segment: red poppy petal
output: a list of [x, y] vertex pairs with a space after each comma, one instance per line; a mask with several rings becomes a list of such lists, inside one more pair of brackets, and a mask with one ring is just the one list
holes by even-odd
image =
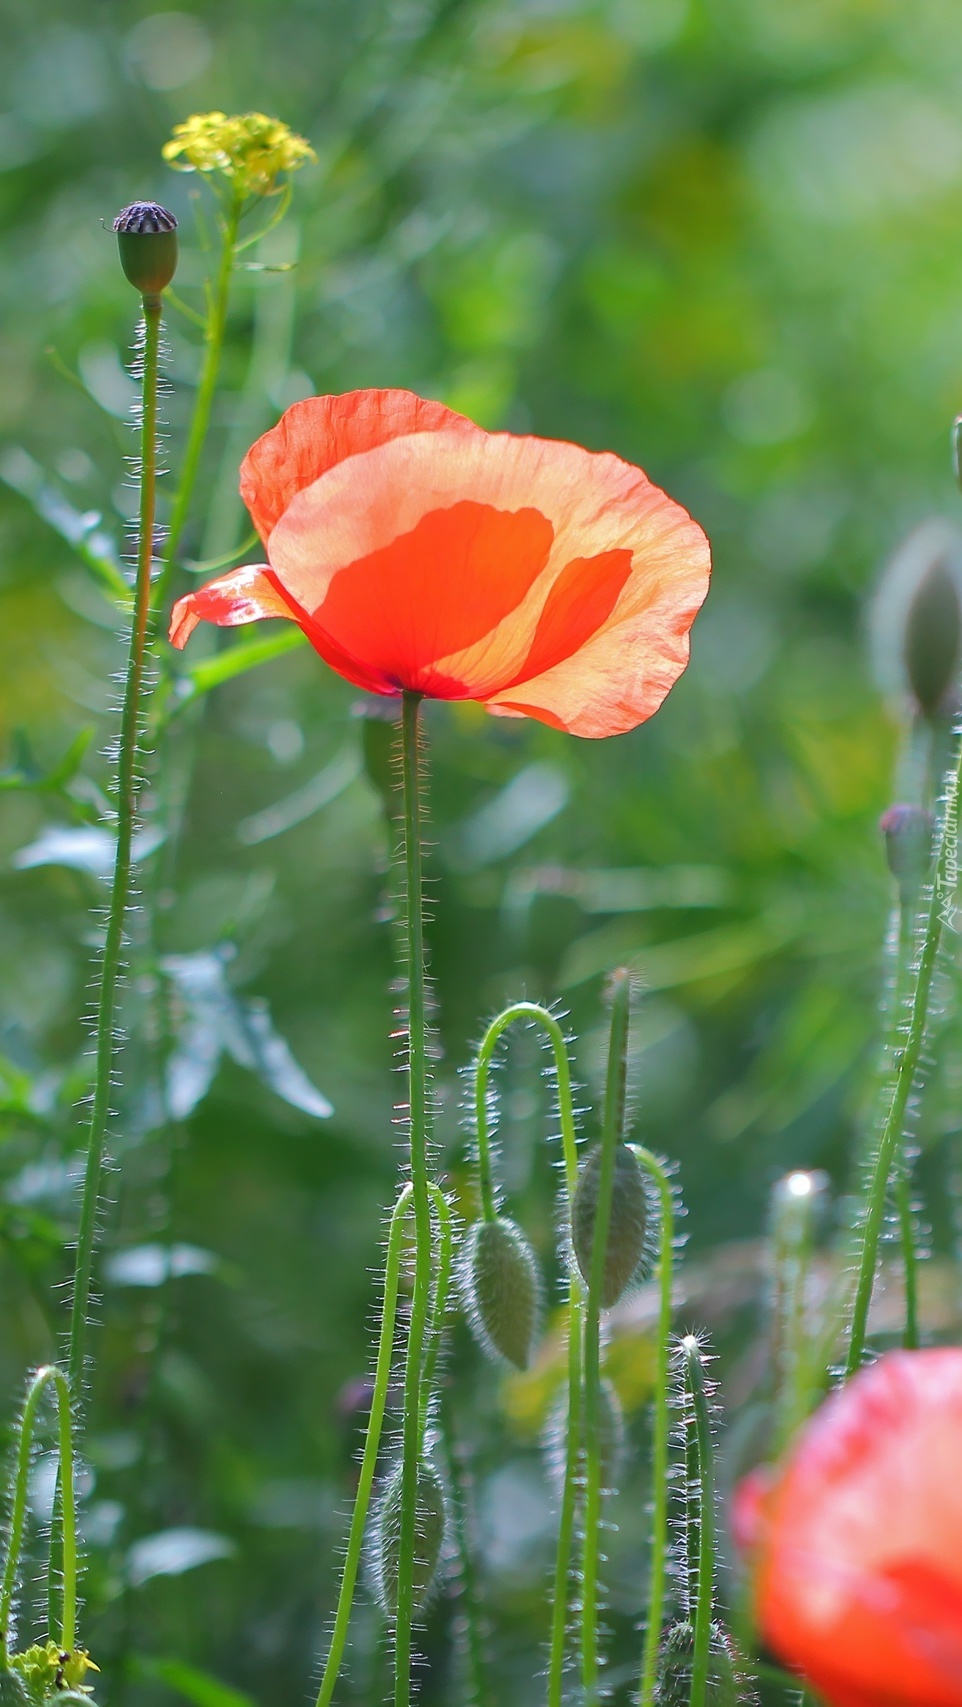
[[292, 405], [277, 424], [254, 444], [240, 467], [240, 494], [264, 543], [294, 496], [339, 462], [401, 436], [438, 430], [479, 431], [471, 422], [437, 402], [420, 398], [406, 390], [360, 390], [342, 395], [313, 397]]
[[432, 665], [481, 641], [516, 606], [545, 568], [553, 539], [553, 527], [536, 508], [507, 512], [467, 500], [426, 514], [412, 530], [336, 573], [316, 616], [328, 636], [352, 655], [362, 655], [371, 667], [394, 684], [439, 697], [470, 697], [470, 685]]
[[292, 618], [291, 606], [268, 567], [264, 565], [251, 565], [235, 569], [211, 581], [176, 601], [172, 611], [168, 637], [175, 648], [182, 649], [200, 621], [204, 620], [223, 627], [239, 626], [260, 619], [277, 617]]
[[[698, 526], [638, 470], [607, 454], [597, 455], [563, 442], [441, 430], [410, 435], [348, 458], [295, 496], [270, 537], [270, 561], [287, 591], [327, 630], [370, 663], [402, 685], [443, 697], [471, 697], [490, 704], [491, 710], [517, 710], [581, 733], [606, 734], [634, 726], [659, 704], [687, 660], [687, 630], [707, 590], [709, 546]], [[514, 540], [503, 564], [473, 548], [483, 510], [489, 536]], [[405, 536], [442, 542], [449, 559], [427, 571]], [[533, 574], [542, 525], [554, 536], [543, 571]], [[397, 574], [383, 622], [377, 615], [389, 563]], [[452, 523], [426, 520], [446, 512]]]

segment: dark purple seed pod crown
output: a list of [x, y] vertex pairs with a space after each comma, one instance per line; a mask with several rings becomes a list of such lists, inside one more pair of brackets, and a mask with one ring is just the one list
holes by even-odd
[[174, 215], [158, 203], [147, 201], [136, 201], [125, 207], [113, 222], [113, 228], [116, 233], [153, 234], [175, 231], [178, 223]]
[[141, 201], [128, 204], [114, 220], [113, 228], [117, 236], [122, 267], [129, 282], [145, 296], [157, 296], [170, 284], [177, 266], [177, 221], [173, 214], [156, 202]]

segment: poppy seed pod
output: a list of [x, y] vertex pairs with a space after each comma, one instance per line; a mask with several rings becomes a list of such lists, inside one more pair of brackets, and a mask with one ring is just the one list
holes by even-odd
[[[631, 1149], [622, 1143], [616, 1149], [614, 1179], [600, 1305], [606, 1309], [617, 1303], [633, 1280], [637, 1279], [645, 1255], [649, 1217], [649, 1204], [645, 1176]], [[571, 1230], [572, 1246], [579, 1270], [587, 1286], [589, 1281], [601, 1171], [602, 1150], [596, 1145], [582, 1165], [572, 1205]]]
[[144, 295], [157, 296], [170, 284], [176, 270], [178, 256], [177, 219], [167, 210], [155, 202], [134, 202], [123, 209], [114, 221], [113, 228], [117, 235], [122, 268], [129, 282]]
[[[415, 1526], [415, 1552], [412, 1576], [414, 1609], [419, 1608], [428, 1597], [437, 1571], [446, 1529], [446, 1501], [442, 1481], [435, 1468], [426, 1460], [418, 1466]], [[373, 1566], [374, 1589], [383, 1611], [390, 1616], [396, 1615], [397, 1607], [403, 1480], [403, 1467], [398, 1463], [387, 1482], [375, 1519]]]
[[536, 1338], [540, 1308], [540, 1287], [535, 1258], [525, 1237], [515, 1223], [504, 1217], [476, 1222], [468, 1234], [459, 1271], [459, 1282], [464, 1310], [476, 1339], [487, 1354], [523, 1370], [528, 1367]]
[[959, 583], [952, 569], [945, 561], [936, 559], [919, 583], [907, 611], [903, 644], [905, 667], [911, 689], [923, 713], [930, 718], [946, 711], [957, 678], [962, 637], [962, 614]]
[[879, 822], [879, 828], [884, 838], [888, 867], [904, 893], [916, 889], [923, 879], [931, 862], [932, 852], [933, 817], [931, 813], [919, 806], [911, 804], [895, 804], [886, 810]]
[[[680, 1621], [669, 1627], [662, 1650], [656, 1699], [658, 1707], [688, 1707], [691, 1691], [691, 1676], [694, 1645], [694, 1627], [690, 1622]], [[706, 1707], [735, 1707], [753, 1698], [744, 1692], [744, 1681], [739, 1675], [730, 1640], [718, 1622], [712, 1622], [710, 1656], [704, 1699]]]

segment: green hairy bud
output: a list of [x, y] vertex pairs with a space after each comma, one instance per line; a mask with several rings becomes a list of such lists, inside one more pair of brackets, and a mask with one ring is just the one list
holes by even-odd
[[157, 296], [171, 283], [176, 269], [178, 256], [177, 223], [175, 216], [159, 204], [151, 202], [135, 202], [124, 208], [114, 221], [113, 228], [117, 235], [121, 264], [128, 281], [145, 296]]
[[[669, 1628], [662, 1648], [656, 1701], [659, 1707], [688, 1707], [690, 1698], [692, 1658], [694, 1646], [694, 1627], [689, 1621], [676, 1622]], [[707, 1707], [739, 1707], [739, 1703], [754, 1698], [746, 1694], [730, 1639], [716, 1621], [711, 1627], [711, 1644], [708, 1676], [704, 1699]]]
[[540, 1284], [535, 1258], [525, 1237], [515, 1223], [503, 1216], [492, 1221], [477, 1221], [468, 1234], [459, 1271], [459, 1280], [464, 1310], [475, 1337], [487, 1354], [523, 1370], [528, 1367], [536, 1340], [540, 1313]]
[[904, 641], [905, 667], [914, 696], [925, 715], [931, 717], [944, 710], [958, 673], [962, 620], [958, 579], [949, 564], [936, 560], [921, 580], [907, 612]]
[[15, 1670], [0, 1670], [0, 1707], [28, 1707], [29, 1697], [25, 1684]]
[[[600, 1304], [605, 1310], [617, 1303], [631, 1283], [639, 1278], [646, 1252], [649, 1212], [649, 1204], [645, 1176], [630, 1148], [620, 1143], [616, 1151], [614, 1181]], [[572, 1206], [571, 1229], [572, 1246], [579, 1270], [587, 1286], [589, 1280], [601, 1168], [601, 1149], [596, 1146], [588, 1155], [581, 1168]]]
[[[418, 1470], [415, 1527], [415, 1552], [413, 1574], [413, 1599], [416, 1610], [428, 1597], [436, 1575], [446, 1530], [446, 1498], [441, 1478], [429, 1461], [421, 1461]], [[378, 1600], [386, 1615], [395, 1616], [397, 1607], [402, 1501], [402, 1466], [398, 1464], [387, 1482], [375, 1517], [373, 1563], [374, 1588]]]
[[[626, 1437], [624, 1415], [618, 1395], [610, 1381], [602, 1379], [599, 1390], [599, 1419], [597, 1433], [599, 1456], [599, 1478], [602, 1489], [613, 1490], [617, 1488], [625, 1454]], [[563, 1492], [566, 1464], [568, 1407], [566, 1392], [553, 1409], [543, 1436], [543, 1447], [547, 1476], [559, 1499]]]

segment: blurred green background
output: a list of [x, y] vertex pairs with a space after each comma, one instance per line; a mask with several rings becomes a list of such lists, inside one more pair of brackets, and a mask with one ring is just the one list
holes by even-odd
[[[650, 726], [603, 744], [461, 708], [430, 706], [433, 956], [439, 996], [438, 1138], [450, 1182], [465, 1187], [461, 1073], [485, 1017], [517, 994], [560, 1000], [570, 1013], [586, 1106], [597, 1088], [604, 969], [627, 958], [642, 977], [633, 1064], [639, 1135], [680, 1164], [691, 1278], [680, 1321], [717, 1334], [733, 1466], [765, 1376], [760, 1248], [771, 1186], [788, 1167], [827, 1169], [843, 1213], [870, 1066], [889, 883], [874, 825], [888, 801], [898, 718], [873, 681], [863, 614], [882, 559], [928, 514], [957, 515], [946, 429], [962, 398], [962, 14], [946, 0], [238, 0], [164, 12], [115, 0], [0, 0], [0, 279], [0, 752], [50, 767], [82, 728], [94, 728], [83, 786], [96, 802], [121, 653], [112, 612], [77, 555], [48, 521], [120, 537], [136, 496], [125, 482], [135, 301], [117, 266], [110, 220], [133, 197], [161, 198], [182, 220], [181, 294], [196, 305], [205, 264], [191, 209], [197, 181], [163, 167], [159, 151], [175, 121], [212, 107], [274, 113], [311, 139], [320, 161], [297, 176], [292, 213], [255, 255], [271, 268], [238, 273], [215, 430], [186, 548], [196, 561], [230, 551], [248, 532], [235, 492], [239, 456], [288, 403], [312, 392], [394, 384], [439, 397], [488, 425], [569, 438], [634, 459], [692, 511], [714, 542], [715, 578], [686, 674]], [[161, 880], [159, 946], [179, 994], [181, 1127], [168, 1145], [147, 1091], [152, 1047], [143, 989], [135, 985], [105, 1237], [87, 1480], [88, 1642], [104, 1670], [101, 1697], [243, 1707], [223, 1686], [268, 1703], [306, 1699], [323, 1642], [363, 1406], [379, 1240], [400, 1157], [392, 1121], [390, 864], [384, 801], [364, 760], [358, 695], [303, 649], [224, 686], [181, 722], [171, 758], [187, 789], [183, 843]], [[57, 860], [62, 801], [11, 790], [0, 812], [0, 1410], [12, 1419], [25, 1365], [57, 1351], [77, 1173], [96, 875]], [[552, 1382], [492, 1380], [457, 1328], [451, 1368], [471, 1460], [499, 1694], [537, 1702], [551, 1515], [537, 1441]], [[552, 1116], [539, 1048], [522, 1036], [500, 1082], [509, 1200], [555, 1278]], [[645, 1324], [624, 1322], [612, 1366], [630, 1414], [633, 1448], [609, 1575], [617, 1665], [631, 1663], [643, 1584]], [[945, 1062], [924, 1105], [920, 1186], [935, 1255], [949, 1253], [959, 1069]], [[335, 1111], [330, 1119], [287, 1060], [275, 1091], [230, 1056], [254, 1000]], [[166, 412], [175, 465], [199, 361], [195, 329], [172, 314]], [[426, 1700], [460, 1700], [452, 1609], [443, 1593], [427, 1630]], [[345, 1702], [380, 1700], [377, 1619], [362, 1603]], [[39, 1458], [33, 1494], [39, 1522], [50, 1503], [50, 1459]]]

